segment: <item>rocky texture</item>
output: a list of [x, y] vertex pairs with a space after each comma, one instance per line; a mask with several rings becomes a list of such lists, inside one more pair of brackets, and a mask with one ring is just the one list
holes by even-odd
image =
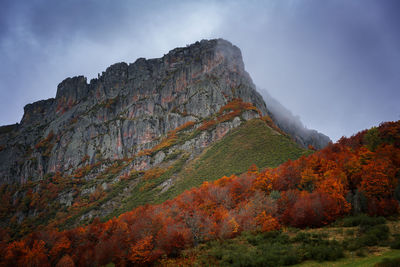
[[[96, 79], [91, 80], [88, 85], [85, 77], [81, 76], [66, 79], [58, 85], [56, 98], [35, 102], [24, 107], [24, 115], [20, 124], [0, 128], [0, 183], [21, 183], [31, 180], [41, 179], [48, 173], [60, 172], [68, 174], [85, 164], [84, 158], [88, 156], [88, 160], [92, 165], [100, 161], [134, 157], [143, 149], [150, 149], [159, 143], [162, 136], [188, 121], [193, 121], [200, 124], [203, 119], [211, 116], [232, 99], [239, 98], [256, 106], [263, 116], [267, 114], [266, 106], [244, 68], [240, 50], [225, 40], [204, 40], [183, 48], [177, 48], [160, 58], [148, 60], [141, 58], [130, 64], [118, 63], [111, 66]], [[222, 130], [218, 127], [210, 133], [199, 135], [189, 144], [182, 144], [182, 148], [194, 153], [226, 134], [227, 130], [238, 125], [238, 121], [232, 122]], [[163, 156], [160, 152], [154, 159], [148, 156], [136, 159], [132, 164], [139, 169], [145, 169], [163, 160]], [[258, 116], [255, 112], [250, 112], [246, 119]], [[63, 197], [62, 201], [68, 203], [68, 197]]]
[[[184, 48], [177, 48], [160, 58], [147, 60], [139, 57], [134, 64], [118, 63], [109, 67], [101, 75], [87, 83], [87, 78], [80, 76], [66, 79], [58, 85], [56, 98], [36, 102], [25, 107], [21, 123], [0, 127], [0, 196], [5, 205], [0, 211], [0, 227], [12, 229], [14, 236], [26, 234], [26, 229], [34, 229], [50, 223], [61, 228], [70, 227], [91, 221], [94, 217], [111, 218], [140, 205], [166, 200], [191, 187], [224, 175], [238, 174], [246, 171], [251, 164], [255, 163], [262, 167], [272, 167], [291, 159], [297, 158], [307, 152], [292, 141], [295, 140], [303, 146], [313, 143], [320, 135], [305, 139], [300, 129], [284, 127], [275, 112], [269, 111], [244, 68], [240, 50], [223, 39], [197, 42]], [[206, 160], [211, 157], [212, 164]]]

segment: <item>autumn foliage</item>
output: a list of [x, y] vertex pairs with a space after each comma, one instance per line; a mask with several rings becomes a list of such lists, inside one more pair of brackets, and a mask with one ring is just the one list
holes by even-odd
[[244, 101], [240, 98], [232, 98], [226, 105], [222, 106], [217, 114], [217, 117], [214, 119], [205, 120], [199, 127], [198, 129], [202, 131], [204, 130], [208, 130], [210, 129], [219, 123], [220, 123], [234, 119], [236, 117], [241, 115], [244, 111], [248, 111], [250, 110], [254, 111], [258, 113], [260, 118], [262, 116], [261, 112], [251, 103], [247, 102], [242, 102]]
[[[223, 177], [213, 182], [205, 182], [202, 186], [187, 191], [173, 199], [157, 205], [145, 205], [103, 223], [96, 219], [91, 225], [61, 232], [49, 229], [31, 234], [22, 240], [1, 243], [1, 264], [7, 266], [101, 266], [112, 262], [118, 266], [134, 265], [139, 266], [146, 266], [164, 257], [177, 256], [182, 249], [210, 240], [232, 238], [244, 231], [268, 231], [279, 229], [282, 225], [298, 227], [317, 227], [328, 224], [350, 213], [365, 212], [371, 215], [390, 215], [398, 212], [398, 202], [400, 170], [400, 122], [388, 122], [374, 129], [375, 133], [364, 131], [350, 138], [343, 138], [338, 142], [312, 154], [294, 161], [289, 161], [274, 169], [259, 170], [254, 164], [248, 172], [240, 176]], [[159, 173], [149, 173], [149, 180]]]

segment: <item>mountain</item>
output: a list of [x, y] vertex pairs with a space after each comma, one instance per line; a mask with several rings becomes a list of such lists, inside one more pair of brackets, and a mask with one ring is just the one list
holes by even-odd
[[21, 123], [0, 127], [0, 192], [5, 204], [0, 213], [0, 227], [12, 229], [12, 236], [22, 236], [39, 227], [49, 225], [66, 228], [90, 222], [96, 217], [108, 219], [146, 203], [158, 203], [176, 196], [185, 190], [222, 176], [243, 173], [254, 163], [260, 168], [275, 167], [289, 159], [295, 159], [310, 152], [305, 147], [315, 142], [296, 138], [302, 135], [293, 130], [286, 132], [269, 110], [245, 69], [239, 48], [224, 40], [202, 40], [186, 47], [173, 49], [161, 58], [149, 59], [139, 58], [133, 64], [117, 63], [107, 68], [99, 77], [88, 82], [84, 76], [67, 78], [58, 85], [56, 97], [26, 105]]
[[[133, 64], [119, 63], [112, 65], [96, 79], [91, 80], [88, 85], [85, 77], [81, 76], [66, 79], [58, 85], [56, 98], [40, 101], [25, 106], [24, 115], [20, 124], [1, 128], [0, 143], [2, 147], [0, 173], [1, 183], [24, 182], [30, 179], [42, 179], [45, 174], [53, 172], [68, 172], [80, 166], [84, 157], [89, 156], [89, 163], [96, 163], [98, 158], [114, 160], [132, 156], [145, 149], [149, 149], [155, 146], [159, 137], [190, 121], [199, 122], [217, 113], [220, 108], [235, 98], [251, 103], [259, 110], [262, 117], [267, 111], [263, 98], [257, 93], [249, 75], [244, 69], [240, 49], [223, 40], [201, 41], [185, 48], [174, 49], [161, 58], [148, 60], [140, 58]], [[215, 135], [202, 136], [192, 147], [198, 150], [219, 138], [233, 126], [232, 122], [219, 127]], [[131, 164], [138, 170], [148, 169], [151, 164], [149, 159], [140, 158]], [[247, 119], [259, 116], [254, 110], [250, 110], [243, 116]], [[158, 161], [166, 155], [161, 153], [157, 157]]]
[[[268, 100], [266, 105], [245, 70], [240, 50], [223, 39], [197, 42], [184, 48], [177, 48], [158, 59], [139, 59], [133, 64], [116, 63], [89, 83], [81, 76], [66, 79], [58, 85], [56, 97], [27, 105], [20, 124], [0, 127], [0, 200], [0, 266], [102, 266], [112, 264], [123, 266], [176, 265], [172, 259], [183, 255], [182, 250], [193, 247], [204, 248], [209, 241], [231, 239], [248, 232], [246, 243], [255, 247], [237, 251], [248, 250], [255, 266], [273, 265], [270, 257], [260, 258], [256, 255], [270, 249], [261, 245], [267, 239], [277, 245], [270, 256], [279, 264], [296, 263], [311, 257], [318, 259], [334, 245], [335, 258], [343, 254], [340, 245], [351, 251], [364, 246], [348, 240], [341, 245], [336, 241], [304, 236], [292, 238], [287, 236], [276, 242], [269, 239], [280, 236], [278, 232], [258, 235], [288, 226], [300, 228], [323, 226], [350, 214], [367, 213], [371, 215], [391, 216], [397, 214], [400, 196], [399, 177], [400, 122], [389, 122], [333, 144], [315, 152], [304, 148], [310, 145], [320, 148], [328, 143], [328, 139], [315, 131], [308, 130], [278, 103]], [[389, 238], [387, 226], [378, 218], [375, 227], [367, 218], [359, 234], [365, 244], [374, 245]], [[232, 262], [232, 257], [214, 251], [213, 257], [202, 265]], [[278, 259], [285, 250], [290, 254], [284, 263]], [[196, 256], [188, 254], [189, 265]], [[289, 241], [295, 243], [293, 247], [286, 246]], [[211, 251], [216, 243], [209, 242]]]

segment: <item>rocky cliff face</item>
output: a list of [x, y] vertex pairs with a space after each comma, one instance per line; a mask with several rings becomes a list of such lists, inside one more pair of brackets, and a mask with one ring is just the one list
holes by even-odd
[[[240, 99], [253, 104], [260, 112], [249, 109], [239, 118], [247, 119], [267, 114], [267, 108], [261, 96], [257, 93], [249, 75], [245, 70], [240, 50], [225, 40], [219, 39], [208, 41], [204, 40], [183, 48], [177, 48], [160, 58], [148, 60], [141, 58], [130, 64], [118, 63], [111, 66], [97, 78], [88, 83], [85, 77], [81, 76], [66, 79], [58, 85], [55, 99], [42, 100], [25, 106], [24, 115], [20, 124], [0, 127], [0, 183], [21, 183], [31, 180], [42, 179], [46, 174], [58, 172], [67, 174], [89, 162], [95, 164], [101, 161], [136, 157], [131, 164], [135, 169], [142, 170], [147, 169], [167, 156], [169, 151], [160, 153], [154, 157], [147, 155], [136, 156], [141, 150], [154, 148], [168, 132], [191, 121], [198, 128], [204, 120], [211, 117], [230, 101]], [[220, 124], [212, 131], [203, 133], [181, 147], [192, 153], [198, 153], [209, 144], [220, 138], [231, 128], [241, 124], [239, 119]]]

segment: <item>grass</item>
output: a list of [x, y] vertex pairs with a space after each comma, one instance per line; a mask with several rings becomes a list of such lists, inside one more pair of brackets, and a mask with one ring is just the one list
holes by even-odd
[[253, 233], [245, 232], [233, 239], [229, 240], [219, 240], [208, 242], [190, 250], [184, 252], [185, 255], [197, 254], [194, 265], [205, 266], [279, 266], [292, 265], [308, 259], [316, 260], [320, 263], [326, 260], [342, 258], [344, 255], [340, 243], [334, 240], [329, 240], [326, 236], [315, 234], [310, 234], [306, 232], [300, 232], [295, 236], [291, 237], [288, 233], [279, 231], [273, 231], [265, 233]]
[[[382, 253], [370, 255], [363, 258], [362, 257], [352, 256], [348, 257], [332, 262], [325, 262], [322, 264], [326, 267], [370, 267], [387, 259], [395, 259], [400, 257], [400, 250], [390, 250]], [[314, 267], [321, 266], [321, 262], [308, 261], [294, 266], [303, 267]]]
[[269, 167], [276, 167], [289, 159], [296, 159], [309, 152], [295, 143], [289, 138], [280, 134], [273, 130], [263, 121], [259, 119], [255, 119], [246, 122], [226, 135], [223, 139], [214, 144], [197, 158], [187, 165], [179, 175], [176, 184], [165, 193], [163, 199], [171, 198], [181, 193], [185, 190], [201, 185], [205, 181], [212, 181], [224, 176], [229, 176], [233, 174], [240, 174], [244, 172], [254, 163], [260, 168]]
[[174, 174], [180, 171], [188, 159], [188, 155], [182, 155], [176, 162], [161, 175], [154, 179], [147, 181], [143, 179], [137, 184], [130, 194], [130, 196], [122, 201], [120, 208], [115, 210], [110, 214], [102, 220], [107, 220], [119, 215], [141, 205], [148, 204], [160, 203], [164, 201], [164, 199], [160, 198], [159, 190], [159, 185], [167, 180]]
[[[202, 243], [196, 247], [184, 250], [178, 258], [160, 262], [160, 266], [281, 266], [336, 266], [374, 266], [378, 263], [377, 267], [399, 266], [400, 258], [400, 249], [390, 249], [390, 243], [398, 240], [400, 229], [400, 223], [399, 219], [388, 221], [378, 217], [369, 217], [365, 215], [347, 217], [330, 226], [312, 229], [285, 228], [281, 230], [264, 233], [258, 233], [244, 232], [232, 239], [226, 240], [218, 240]], [[390, 227], [390, 235], [386, 241], [384, 236], [381, 241], [374, 245], [364, 244], [357, 252], [347, 249], [346, 240], [349, 236], [355, 234], [353, 239], [357, 239], [368, 233], [369, 229], [377, 229], [383, 226]], [[352, 227], [346, 226], [351, 222]], [[380, 232], [375, 235], [382, 236]], [[364, 226], [368, 227], [367, 232]]]

